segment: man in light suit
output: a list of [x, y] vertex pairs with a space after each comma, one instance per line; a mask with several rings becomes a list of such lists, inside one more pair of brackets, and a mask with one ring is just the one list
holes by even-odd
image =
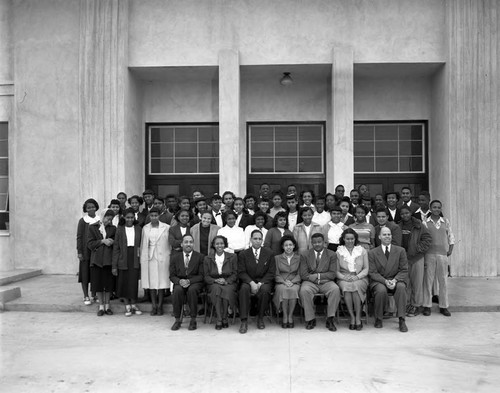
[[273, 252], [268, 248], [262, 248], [263, 236], [261, 231], [257, 229], [251, 232], [251, 247], [241, 252], [238, 257], [238, 277], [241, 283], [239, 291], [239, 304], [241, 323], [239, 331], [242, 334], [246, 334], [248, 327], [247, 321], [250, 307], [251, 295], [254, 295], [257, 299], [257, 307], [258, 311], [257, 318], [257, 325], [258, 329], [264, 329], [264, 312], [269, 306], [275, 276], [276, 272], [274, 256]]
[[203, 266], [204, 256], [193, 250], [194, 241], [192, 235], [186, 233], [183, 237], [181, 245], [182, 249], [182, 253], [178, 253], [173, 256], [170, 265], [170, 279], [174, 285], [172, 299], [175, 321], [171, 329], [175, 331], [180, 329], [181, 323], [181, 315], [186, 296], [189, 307], [191, 318], [188, 330], [196, 330], [197, 326], [196, 318], [197, 314], [197, 310], [198, 296], [204, 285], [203, 280]]
[[382, 321], [384, 312], [384, 308], [388, 300], [388, 293], [392, 293], [397, 307], [397, 315], [399, 318], [399, 330], [406, 333], [408, 329], [405, 323], [405, 314], [407, 299], [406, 288], [406, 284], [408, 277], [408, 263], [406, 253], [404, 248], [392, 244], [392, 239], [391, 230], [386, 227], [382, 227], [379, 236], [381, 245], [369, 251], [369, 265], [370, 287], [374, 300], [375, 329], [384, 327]]
[[304, 310], [307, 330], [313, 329], [316, 325], [314, 301], [314, 294], [321, 293], [326, 296], [328, 304], [327, 309], [327, 317], [326, 326], [329, 331], [337, 331], [334, 321], [334, 317], [340, 300], [340, 289], [334, 281], [336, 277], [337, 265], [337, 261], [336, 254], [325, 247], [324, 236], [320, 233], [314, 233], [311, 238], [313, 248], [303, 254], [304, 258], [301, 260], [300, 271], [300, 275], [303, 281], [300, 290], [299, 294]]

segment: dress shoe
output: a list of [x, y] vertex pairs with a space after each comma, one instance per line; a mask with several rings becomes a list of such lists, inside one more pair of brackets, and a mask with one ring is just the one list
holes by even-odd
[[265, 328], [264, 320], [262, 318], [258, 318], [260, 319], [257, 319], [257, 328], [262, 330], [263, 329]]
[[216, 322], [215, 329], [218, 330], [222, 330], [223, 324], [222, 326], [222, 322]]
[[399, 328], [400, 332], [408, 332], [408, 329], [405, 323], [405, 320], [403, 319], [399, 319]]
[[157, 307], [153, 306], [151, 311], [150, 314], [152, 316], [158, 315], [157, 314]]
[[288, 323], [284, 322], [282, 322], [281, 327], [284, 329], [288, 328]]
[[440, 313], [445, 316], [448, 317], [452, 316], [451, 315], [451, 314], [447, 308], [440, 308]]
[[248, 324], [247, 321], [243, 321], [243, 323], [242, 321], [239, 329], [239, 333], [243, 334], [247, 333], [248, 328]]
[[163, 309], [164, 308], [159, 306], [157, 309], [157, 314], [155, 315], [162, 316], [164, 314]]
[[355, 330], [357, 331], [361, 331], [363, 327], [363, 325], [361, 321], [360, 324], [356, 324], [355, 326]]
[[354, 324], [350, 324], [349, 326], [349, 330], [355, 330], [356, 329], [356, 325]]
[[228, 328], [229, 326], [228, 320], [227, 319], [223, 319], [222, 322], [222, 328]]
[[181, 326], [181, 322], [179, 321], [175, 321], [171, 328], [171, 330], [175, 331], [179, 330]]
[[113, 313], [111, 309], [109, 308], [105, 310], [106, 315], [113, 315]]
[[309, 330], [310, 330], [314, 329], [315, 325], [315, 320], [313, 319], [314, 320], [307, 321], [306, 325], [306, 329]]
[[105, 311], [103, 309], [99, 309], [97, 313], [97, 317], [98, 315], [99, 317], [104, 315], [105, 313]]
[[294, 322], [292, 322], [294, 321], [290, 322], [287, 324], [287, 328], [294, 328]]
[[425, 316], [430, 316], [431, 314], [431, 308], [427, 307], [424, 307], [423, 310], [422, 314]]
[[374, 326], [376, 328], [381, 328], [383, 327], [383, 323], [381, 319], [376, 319]]
[[337, 331], [337, 329], [334, 323], [333, 318], [327, 318], [326, 324], [326, 328], [330, 331], [333, 331], [331, 332]]
[[196, 320], [191, 320], [188, 327], [188, 330], [193, 331], [191, 330], [196, 330], [197, 328], [197, 324]]

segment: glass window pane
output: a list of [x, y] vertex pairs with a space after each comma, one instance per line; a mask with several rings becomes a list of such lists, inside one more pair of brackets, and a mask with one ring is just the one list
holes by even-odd
[[299, 146], [300, 156], [317, 156], [321, 157], [322, 155], [322, 149], [321, 142], [301, 142]]
[[8, 157], [8, 141], [6, 140], [0, 140], [0, 157]]
[[354, 171], [357, 172], [374, 172], [375, 168], [374, 167], [374, 158], [370, 157], [355, 157], [354, 160]]
[[375, 128], [375, 136], [376, 140], [398, 140], [398, 126], [396, 125], [377, 125]]
[[158, 128], [155, 127], [151, 128], [151, 142], [173, 142], [173, 128], [169, 127], [164, 127]]
[[199, 141], [204, 142], [218, 142], [219, 140], [219, 130], [217, 126], [212, 126], [210, 127], [200, 127], [199, 130]]
[[151, 157], [154, 158], [166, 157], [168, 158], [173, 156], [173, 150], [174, 144], [170, 143], [152, 143], [151, 146]]
[[402, 140], [411, 140], [411, 125], [400, 125], [399, 128], [399, 139]]
[[217, 143], [199, 143], [199, 148], [198, 146], [199, 152], [199, 157], [213, 157], [215, 158], [219, 156], [219, 144]]
[[275, 146], [275, 153], [277, 157], [282, 156], [291, 156], [296, 157], [297, 155], [297, 143], [295, 142], [280, 142], [282, 143], [277, 143]]
[[173, 173], [173, 159], [151, 159], [151, 173], [156, 174], [162, 173], [166, 173], [168, 174]]
[[296, 172], [298, 171], [297, 164], [297, 158], [295, 157], [293, 158], [276, 158], [275, 162], [276, 168], [276, 172]]
[[198, 129], [193, 127], [194, 128], [187, 127], [183, 127], [181, 128], [175, 128], [175, 142], [197, 142], [197, 137]]
[[423, 138], [423, 126], [421, 125], [412, 125], [411, 128], [411, 139], [414, 140], [422, 140]]
[[299, 172], [323, 172], [321, 164], [321, 157], [317, 157], [319, 158], [300, 158], [299, 165]]
[[8, 176], [8, 159], [6, 158], [2, 159], [0, 159], [0, 176]]
[[273, 157], [274, 154], [273, 149], [273, 144], [269, 142], [252, 142], [251, 147], [251, 153], [252, 157]]
[[379, 172], [397, 172], [398, 170], [398, 158], [396, 157], [376, 157], [376, 171]]
[[422, 142], [418, 141], [400, 141], [399, 144], [399, 154], [403, 156], [406, 155], [422, 155]]
[[8, 199], [6, 194], [0, 194], [0, 211], [7, 211], [7, 199]]
[[219, 172], [219, 162], [218, 158], [200, 158], [199, 161], [199, 172], [202, 173], [215, 173]]
[[398, 154], [398, 142], [391, 142], [386, 141], [382, 142], [375, 142], [375, 148], [376, 156], [397, 156]]
[[0, 139], [4, 140], [7, 139], [8, 139], [8, 124], [6, 123], [0, 123]]
[[374, 143], [372, 142], [354, 142], [354, 155], [357, 156], [373, 156], [374, 154]]
[[272, 141], [273, 139], [273, 127], [269, 126], [251, 126], [251, 140], [254, 141]]
[[182, 157], [188, 157], [193, 158], [197, 157], [197, 144], [195, 143], [176, 143], [175, 146], [175, 158]]
[[175, 173], [196, 173], [198, 172], [197, 163], [197, 159], [195, 158], [176, 158], [175, 161]]
[[417, 171], [418, 172], [422, 171], [423, 166], [422, 164], [423, 160], [422, 157], [400, 157], [399, 161], [400, 163], [400, 171], [405, 172], [413, 172]]
[[312, 126], [300, 126], [299, 129], [299, 140], [302, 141], [321, 141], [322, 127], [320, 126], [316, 126], [310, 125]]
[[362, 140], [369, 141], [374, 140], [374, 126], [362, 125], [355, 125], [354, 128], [354, 140]]
[[0, 194], [7, 194], [8, 192], [8, 178], [0, 178]]
[[252, 160], [252, 166], [251, 171], [254, 172], [274, 172], [274, 159], [272, 158], [263, 158], [256, 160]]
[[275, 140], [276, 142], [285, 141], [296, 141], [297, 139], [297, 127], [293, 126], [276, 126], [275, 129]]

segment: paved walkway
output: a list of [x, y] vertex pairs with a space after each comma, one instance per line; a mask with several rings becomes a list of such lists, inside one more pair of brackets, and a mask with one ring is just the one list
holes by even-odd
[[170, 330], [172, 317], [135, 316], [130, 318], [119, 315], [99, 317], [89, 313], [5, 312], [0, 314], [1, 334], [1, 369], [0, 384], [3, 392], [107, 392], [266, 392], [280, 393], [325, 392], [497, 392], [500, 385], [500, 313], [454, 313], [450, 319], [434, 313], [429, 317], [416, 317], [408, 320], [409, 333], [399, 333], [396, 319], [384, 321], [384, 329], [364, 328], [361, 332], [349, 331], [344, 324], [335, 334], [326, 330], [322, 321], [313, 331], [306, 331], [302, 326], [285, 330], [277, 325], [270, 325], [260, 332], [252, 322], [246, 335], [239, 334], [235, 325], [220, 332], [214, 330], [214, 325], [200, 325], [197, 331], [188, 331], [185, 324], [177, 333]]

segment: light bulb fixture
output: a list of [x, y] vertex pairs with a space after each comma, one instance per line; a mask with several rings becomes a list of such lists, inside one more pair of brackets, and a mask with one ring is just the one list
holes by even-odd
[[284, 71], [283, 76], [280, 80], [280, 84], [284, 86], [288, 86], [293, 84], [294, 82], [290, 75], [290, 72], [285, 72]]

